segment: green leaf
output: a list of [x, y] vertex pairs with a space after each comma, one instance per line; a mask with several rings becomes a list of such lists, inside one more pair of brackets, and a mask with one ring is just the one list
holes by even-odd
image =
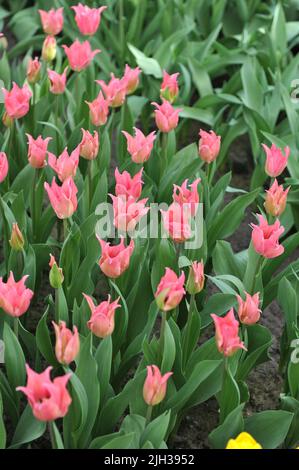
[[285, 440], [293, 418], [293, 413], [288, 412], [286, 411], [277, 410], [273, 411], [265, 411], [252, 415], [245, 420], [245, 431], [252, 435], [255, 440], [265, 449], [275, 449]]

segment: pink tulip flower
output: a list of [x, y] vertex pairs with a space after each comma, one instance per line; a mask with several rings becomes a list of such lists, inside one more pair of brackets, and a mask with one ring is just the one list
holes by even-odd
[[127, 198], [122, 196], [118, 196], [110, 195], [113, 202], [114, 219], [114, 223], [115, 227], [119, 230], [123, 232], [130, 232], [135, 229], [137, 224], [143, 216], [147, 214], [149, 207], [144, 207], [148, 199], [147, 198], [136, 201], [134, 197], [130, 196]]
[[26, 387], [17, 387], [17, 390], [23, 392], [27, 397], [29, 404], [36, 419], [43, 421], [53, 421], [66, 415], [72, 400], [70, 395], [66, 387], [71, 375], [70, 373], [56, 378], [52, 381], [50, 377], [50, 372], [53, 367], [48, 367], [45, 371], [39, 374], [34, 371], [26, 364], [27, 376], [27, 383]]
[[19, 317], [23, 315], [28, 309], [32, 298], [34, 294], [32, 290], [31, 290], [25, 286], [25, 282], [28, 277], [28, 275], [23, 276], [19, 281], [15, 282], [14, 276], [11, 271], [7, 283], [3, 282], [2, 277], [0, 277], [0, 307], [9, 315], [13, 317]]
[[169, 207], [168, 211], [161, 210], [162, 218], [164, 227], [166, 231], [170, 236], [176, 243], [182, 243], [191, 238], [192, 234], [191, 227], [191, 218], [190, 205], [188, 204], [181, 205], [174, 201]]
[[53, 36], [57, 35], [62, 31], [63, 27], [63, 8], [58, 8], [57, 10], [53, 9], [52, 8], [49, 12], [40, 9], [39, 12], [42, 24], [43, 29], [46, 34]]
[[0, 183], [2, 183], [5, 179], [7, 176], [9, 168], [8, 161], [7, 157], [5, 152], [0, 152]]
[[287, 197], [290, 187], [285, 190], [282, 185], [278, 185], [278, 180], [277, 182], [276, 178], [270, 189], [266, 191], [266, 197], [264, 205], [267, 213], [275, 217], [279, 217], [285, 210], [287, 201]]
[[44, 187], [48, 194], [49, 199], [53, 209], [59, 219], [63, 219], [71, 217], [77, 208], [77, 195], [78, 190], [72, 178], [70, 177], [63, 182], [62, 186], [58, 186], [54, 178], [53, 178], [51, 187], [46, 181]]
[[82, 43], [81, 44], [77, 39], [70, 47], [63, 45], [64, 50], [68, 58], [71, 69], [77, 72], [79, 72], [88, 67], [95, 55], [101, 52], [99, 49], [92, 51], [90, 43], [87, 40]]
[[124, 78], [123, 76], [125, 83], [126, 81], [126, 94], [129, 95], [133, 93], [137, 88], [139, 84], [139, 76], [142, 70], [138, 67], [134, 68], [135, 69], [130, 68], [130, 66], [126, 64], [125, 69]]
[[181, 186], [173, 185], [174, 189], [173, 194], [173, 201], [177, 203], [182, 206], [185, 205], [190, 205], [190, 210], [191, 216], [195, 216], [197, 209], [197, 205], [199, 202], [198, 188], [197, 190], [198, 185], [201, 180], [202, 179], [198, 178], [191, 184], [189, 190], [187, 186], [188, 184], [188, 179], [185, 180]]
[[29, 109], [29, 104], [32, 94], [27, 84], [26, 84], [21, 88], [13, 81], [13, 87], [11, 91], [7, 91], [5, 88], [1, 88], [4, 95], [4, 102], [6, 111], [8, 116], [13, 119], [18, 119], [24, 116], [28, 113]]
[[198, 148], [200, 159], [209, 164], [216, 159], [220, 151], [221, 140], [221, 136], [215, 134], [215, 133], [212, 129], [209, 133], [203, 130], [200, 130], [199, 134], [200, 138], [199, 143], [199, 150]]
[[283, 172], [287, 165], [290, 153], [290, 149], [287, 145], [284, 150], [285, 156], [281, 149], [272, 144], [271, 148], [267, 147], [265, 144], [261, 144], [265, 152], [266, 156], [265, 171], [269, 177], [275, 177], [279, 176]]
[[105, 275], [110, 278], [118, 278], [122, 273], [128, 269], [130, 263], [130, 259], [134, 249], [134, 240], [131, 240], [129, 245], [126, 247], [124, 244], [124, 240], [125, 239], [121, 238], [121, 242], [117, 245], [111, 246], [109, 242], [106, 242], [98, 237], [97, 238], [101, 246], [101, 251], [102, 251], [99, 263], [100, 268]]
[[49, 165], [57, 174], [60, 181], [63, 182], [70, 177], [74, 178], [75, 177], [79, 162], [80, 146], [77, 146], [69, 156], [68, 152], [66, 147], [57, 159], [54, 154], [48, 151], [48, 161]]
[[142, 190], [142, 183], [143, 185], [142, 177], [143, 169], [142, 169], [132, 177], [130, 175], [126, 170], [122, 173], [118, 172], [120, 171], [116, 167], [115, 172], [116, 185], [115, 190], [116, 197], [117, 196], [133, 197], [136, 201], [140, 197]]
[[259, 225], [251, 224], [252, 230], [252, 240], [255, 251], [259, 254], [266, 258], [274, 258], [280, 256], [284, 251], [284, 247], [279, 244], [279, 239], [280, 235], [284, 232], [284, 227], [280, 225], [279, 219], [278, 221], [277, 219], [273, 225], [269, 225], [266, 219], [262, 215], [258, 215]]
[[101, 19], [101, 15], [104, 10], [107, 9], [107, 6], [103, 6], [99, 8], [90, 8], [87, 6], [80, 3], [76, 6], [71, 7], [75, 12], [75, 20], [79, 30], [82, 35], [91, 36], [95, 34], [100, 24]]
[[214, 322], [216, 331], [216, 337], [215, 337], [218, 350], [225, 356], [228, 357], [234, 354], [238, 349], [242, 349], [246, 350], [244, 343], [240, 339], [239, 334], [238, 336], [239, 325], [238, 321], [235, 319], [234, 314], [233, 307], [224, 317], [220, 317], [214, 314], [210, 314]]
[[127, 138], [127, 149], [129, 154], [131, 155], [132, 161], [138, 164], [142, 164], [148, 160], [150, 156], [151, 152], [153, 148], [153, 144], [156, 138], [155, 131], [152, 132], [147, 136], [144, 135], [140, 129], [134, 128], [135, 134], [134, 138], [127, 131], [122, 131], [123, 135]]
[[156, 124], [160, 131], [163, 132], [168, 133], [177, 127], [179, 119], [179, 114], [181, 110], [179, 109], [174, 109], [173, 107], [167, 100], [163, 99], [162, 102], [162, 106], [154, 102], [152, 104], [157, 108], [155, 111], [155, 116]]
[[66, 327], [66, 323], [64, 321], [60, 321], [58, 326], [54, 321], [52, 323], [55, 331], [56, 341], [55, 350], [55, 354], [58, 362], [62, 364], [67, 365], [71, 363], [77, 356], [79, 352], [80, 346], [80, 341], [77, 327], [75, 325], [73, 328], [73, 332]]
[[163, 80], [161, 85], [160, 94], [161, 99], [165, 99], [171, 103], [173, 103], [177, 97], [179, 92], [178, 82], [177, 81], [179, 74], [180, 73], [177, 73], [170, 75], [165, 71], [163, 71]]
[[100, 338], [104, 338], [111, 335], [113, 333], [115, 326], [115, 322], [114, 318], [116, 309], [120, 307], [118, 302], [119, 298], [112, 302], [110, 302], [111, 298], [109, 294], [108, 301], [103, 301], [96, 307], [91, 297], [83, 293], [91, 311], [91, 317], [87, 324], [88, 328], [91, 330], [94, 335]]
[[81, 141], [79, 145], [80, 149], [80, 156], [88, 160], [92, 160], [96, 158], [98, 154], [99, 150], [99, 136], [97, 131], [94, 131], [94, 135], [93, 135], [87, 130], [81, 129], [83, 134], [82, 140]]
[[88, 106], [89, 106], [90, 112], [90, 118], [93, 125], [98, 127], [103, 125], [106, 124], [108, 118], [109, 112], [109, 103], [104, 97], [101, 91], [100, 92], [97, 98], [91, 102], [89, 102], [85, 101]]
[[259, 293], [255, 293], [253, 296], [245, 292], [246, 298], [244, 301], [240, 295], [236, 295], [239, 304], [238, 315], [240, 322], [247, 325], [251, 325], [257, 323], [260, 318], [261, 311], [259, 308]]
[[204, 275], [204, 264], [202, 260], [201, 262], [193, 261], [190, 267], [189, 274], [186, 286], [186, 290], [192, 295], [194, 295], [202, 291], [204, 287], [205, 278]]
[[33, 84], [37, 83], [39, 81], [40, 77], [41, 63], [37, 57], [34, 60], [30, 58], [27, 67], [27, 79], [28, 83]]
[[112, 72], [111, 79], [107, 85], [103, 80], [95, 80], [101, 87], [104, 93], [105, 97], [108, 102], [109, 106], [114, 107], [121, 107], [124, 102], [126, 97], [127, 89], [127, 82], [125, 78], [120, 79], [116, 78]]
[[185, 293], [184, 285], [185, 279], [185, 275], [183, 271], [179, 277], [178, 277], [175, 272], [171, 269], [167, 267], [164, 275], [161, 279], [156, 291], [155, 296], [157, 304], [160, 309], [164, 311], [169, 311], [177, 307], [181, 301]]
[[30, 134], [26, 134], [28, 141], [28, 160], [30, 164], [33, 168], [43, 168], [46, 164], [46, 160], [48, 144], [51, 139], [50, 137], [43, 139], [41, 135], [34, 139]]
[[68, 67], [66, 67], [63, 72], [64, 73], [60, 74], [53, 70], [49, 69], [47, 70], [49, 81], [50, 79], [50, 92], [56, 95], [58, 95], [64, 93], [66, 86], [67, 73]]
[[144, 400], [149, 406], [153, 406], [157, 405], [162, 402], [165, 397], [167, 389], [167, 382], [173, 373], [169, 372], [162, 376], [160, 371], [158, 367], [154, 365], [149, 365], [151, 366], [147, 366], [147, 375], [146, 379], [144, 383], [143, 392], [143, 396]]

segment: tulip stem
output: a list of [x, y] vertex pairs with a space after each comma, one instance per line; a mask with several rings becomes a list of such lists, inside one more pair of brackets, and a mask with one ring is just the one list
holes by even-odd
[[19, 326], [19, 321], [18, 317], [15, 317], [14, 320], [14, 331], [16, 338], [18, 338]]
[[167, 313], [165, 311], [161, 311], [161, 324], [160, 329], [159, 348], [159, 354], [161, 361], [161, 366], [162, 364], [164, 348], [164, 343], [165, 329], [167, 317]]
[[150, 405], [147, 407], [146, 418], [146, 425], [150, 423], [152, 414], [153, 407], [154, 406]]

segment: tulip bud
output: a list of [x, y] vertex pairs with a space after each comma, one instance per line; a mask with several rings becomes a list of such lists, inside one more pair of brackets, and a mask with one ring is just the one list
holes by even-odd
[[14, 119], [10, 117], [6, 111], [5, 111], [2, 118], [2, 121], [5, 127], [10, 128], [12, 127], [14, 123]]
[[15, 251], [22, 251], [22, 250], [24, 246], [24, 239], [22, 234], [19, 228], [17, 223], [13, 223], [11, 235], [11, 237], [9, 241], [11, 248]]
[[64, 280], [64, 277], [62, 269], [58, 266], [54, 256], [50, 253], [50, 260], [49, 265], [51, 268], [49, 275], [50, 286], [56, 289], [60, 288]]
[[144, 400], [149, 406], [153, 406], [157, 405], [162, 402], [165, 397], [167, 389], [167, 382], [170, 377], [173, 373], [169, 372], [162, 376], [160, 371], [158, 367], [153, 365], [147, 367], [147, 376], [144, 384], [143, 391], [143, 396]]
[[51, 36], [47, 36], [45, 40], [44, 41], [42, 49], [42, 58], [47, 62], [51, 62], [55, 59], [56, 55], [56, 41], [55, 37]]
[[194, 261], [190, 267], [189, 274], [186, 286], [186, 290], [192, 295], [196, 294], [202, 291], [202, 290], [204, 286], [204, 266], [203, 261], [200, 262]]
[[34, 60], [30, 59], [27, 68], [27, 80], [30, 84], [34, 84], [38, 82], [40, 78], [40, 74], [41, 64], [38, 59], [37, 56]]

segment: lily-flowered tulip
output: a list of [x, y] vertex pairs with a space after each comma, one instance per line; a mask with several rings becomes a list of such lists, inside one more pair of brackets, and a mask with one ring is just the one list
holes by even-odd
[[167, 382], [173, 373], [169, 372], [163, 375], [163, 377], [159, 369], [156, 365], [147, 366], [147, 375], [146, 379], [144, 383], [143, 392], [143, 396], [144, 400], [149, 406], [153, 406], [157, 405], [162, 402], [165, 397], [167, 389]]
[[191, 215], [190, 208], [189, 204], [180, 205], [176, 201], [169, 206], [169, 208], [167, 211], [161, 210], [162, 218], [164, 227], [166, 231], [174, 241], [178, 243], [182, 243], [191, 238], [192, 233], [191, 228]]
[[48, 161], [49, 165], [57, 174], [60, 181], [63, 182], [70, 177], [75, 177], [79, 162], [80, 146], [77, 146], [69, 156], [69, 154], [66, 148], [65, 148], [60, 156], [57, 159], [54, 154], [48, 151]]
[[27, 378], [27, 383], [26, 387], [17, 387], [17, 390], [23, 392], [27, 397], [29, 404], [36, 419], [43, 421], [53, 421], [66, 415], [72, 400], [70, 395], [66, 387], [71, 375], [70, 373], [56, 378], [52, 381], [50, 377], [50, 373], [53, 367], [48, 367], [46, 370], [39, 374], [34, 371], [26, 364]]
[[34, 294], [33, 291], [25, 286], [25, 282], [28, 277], [28, 275], [23, 276], [19, 281], [15, 281], [14, 276], [11, 271], [7, 283], [3, 282], [2, 277], [0, 277], [0, 307], [9, 315], [13, 317], [19, 317], [25, 313], [28, 309], [32, 298]]
[[161, 279], [156, 291], [155, 296], [157, 304], [160, 309], [164, 311], [169, 311], [177, 307], [177, 306], [181, 301], [185, 293], [184, 285], [185, 279], [185, 275], [183, 271], [179, 277], [178, 277], [175, 272], [171, 269], [167, 267], [164, 275]]
[[55, 59], [57, 50], [57, 45], [56, 40], [54, 36], [47, 36], [44, 41], [43, 43], [42, 52], [42, 56], [43, 60], [47, 62], [51, 62]]
[[77, 195], [78, 190], [72, 178], [70, 177], [63, 182], [62, 186], [58, 186], [53, 177], [51, 186], [45, 181], [44, 187], [48, 194], [49, 199], [53, 209], [59, 219], [65, 219], [71, 217], [77, 208]]
[[116, 78], [112, 72], [111, 79], [107, 85], [103, 80], [95, 80], [101, 87], [104, 93], [105, 97], [108, 102], [109, 106], [113, 107], [121, 107], [124, 102], [126, 97], [127, 89], [127, 82], [124, 78], [120, 79]]
[[17, 223], [13, 223], [12, 228], [11, 237], [9, 241], [12, 250], [17, 251], [22, 251], [24, 246], [24, 239], [22, 234]]
[[115, 170], [115, 177], [116, 183], [115, 192], [116, 196], [120, 196], [133, 197], [136, 201], [140, 197], [142, 190], [142, 183], [143, 185], [142, 177], [143, 169], [142, 169], [132, 177], [126, 170], [121, 174], [117, 167]]
[[76, 6], [71, 7], [75, 12], [75, 20], [79, 30], [82, 35], [92, 36], [96, 33], [101, 21], [101, 15], [104, 10], [107, 9], [107, 6], [103, 6], [99, 8], [91, 8], [80, 3]]
[[197, 209], [197, 205], [199, 202], [199, 197], [197, 188], [199, 183], [202, 179], [198, 178], [190, 185], [190, 190], [187, 186], [188, 184], [188, 179], [185, 180], [181, 186], [179, 186], [174, 184], [173, 201], [181, 205], [189, 204], [191, 216], [195, 216]]
[[156, 107], [155, 114], [155, 118], [156, 124], [160, 131], [163, 132], [168, 133], [177, 127], [179, 119], [179, 114], [181, 110], [179, 109], [174, 109], [173, 107], [167, 100], [163, 99], [162, 106], [154, 102], [151, 104]]
[[221, 140], [221, 136], [215, 134], [215, 133], [212, 129], [209, 133], [201, 129], [199, 133], [200, 138], [199, 143], [199, 150], [198, 148], [200, 159], [207, 163], [210, 163], [216, 159], [220, 151]]
[[238, 334], [239, 327], [239, 323], [235, 318], [233, 308], [224, 317], [220, 317], [214, 314], [210, 314], [214, 322], [216, 331], [216, 341], [217, 347], [220, 353], [227, 357], [232, 355], [239, 349], [246, 349]]
[[130, 68], [130, 66], [126, 64], [125, 68], [124, 77], [123, 76], [125, 83], [126, 81], [126, 94], [129, 95], [133, 93], [137, 88], [139, 84], [139, 76], [142, 70], [138, 67], [134, 68], [135, 69]]
[[93, 135], [87, 130], [81, 129], [83, 134], [82, 140], [81, 141], [79, 145], [80, 151], [80, 156], [88, 160], [92, 160], [96, 158], [98, 154], [99, 148], [99, 136], [97, 131], [94, 131], [94, 135]]
[[285, 211], [288, 193], [290, 188], [284, 189], [282, 185], [279, 185], [276, 178], [270, 189], [266, 191], [266, 197], [264, 205], [267, 213], [275, 217], [278, 217]]
[[114, 222], [115, 227], [119, 230], [123, 232], [130, 232], [135, 229], [137, 224], [143, 216], [147, 214], [149, 207], [144, 207], [148, 199], [146, 198], [136, 201], [134, 197], [131, 196], [127, 197], [110, 195], [113, 202]]
[[226, 449], [248, 449], [246, 450], [252, 449], [256, 450], [257, 449], [262, 449], [262, 447], [250, 434], [246, 432], [242, 432], [234, 439], [230, 439], [227, 444]]
[[53, 70], [49, 69], [47, 70], [49, 81], [50, 79], [50, 92], [56, 95], [58, 95], [64, 93], [66, 85], [67, 75], [66, 76], [68, 68], [69, 67], [66, 67], [63, 72], [64, 73], [60, 74]]
[[155, 131], [151, 132], [148, 136], [144, 136], [143, 132], [135, 127], [134, 129], [135, 133], [134, 137], [127, 132], [122, 130], [123, 135], [127, 138], [127, 149], [129, 154], [131, 155], [132, 161], [138, 164], [141, 164], [145, 162], [149, 159], [151, 152], [153, 148], [153, 144], [156, 138]]
[[30, 134], [26, 134], [28, 139], [28, 160], [30, 164], [34, 168], [43, 168], [46, 164], [46, 160], [48, 144], [51, 139], [50, 137], [43, 139], [42, 136], [38, 136], [35, 140]]
[[170, 75], [165, 71], [163, 71], [163, 80], [161, 85], [160, 94], [162, 100], [163, 98], [171, 103], [173, 103], [177, 97], [179, 92], [179, 89], [177, 79], [179, 75], [179, 73], [177, 73]]
[[287, 145], [284, 150], [284, 155], [280, 148], [272, 144], [271, 148], [267, 147], [265, 144], [261, 144], [265, 152], [266, 156], [265, 171], [269, 177], [275, 177], [279, 176], [283, 172], [287, 165], [288, 160], [290, 153], [290, 149]]
[[64, 280], [63, 270], [58, 265], [56, 261], [54, 256], [50, 253], [50, 260], [49, 265], [51, 269], [50, 270], [49, 277], [50, 285], [55, 289], [56, 289], [60, 288]]
[[94, 335], [100, 338], [104, 338], [111, 335], [114, 331], [115, 323], [114, 318], [116, 309], [120, 307], [118, 302], [119, 298], [112, 302], [110, 302], [111, 298], [109, 294], [108, 301], [102, 301], [97, 307], [94, 303], [91, 297], [83, 293], [91, 311], [91, 317], [87, 324], [88, 328], [91, 330]]
[[53, 9], [52, 8], [49, 12], [40, 9], [39, 12], [42, 24], [43, 29], [46, 34], [53, 36], [57, 35], [62, 31], [63, 25], [63, 8], [58, 8], [57, 10]]
[[106, 242], [98, 237], [97, 238], [101, 246], [101, 256], [99, 262], [100, 268], [104, 274], [110, 278], [116, 278], [120, 276], [129, 266], [132, 253], [134, 249], [134, 240], [131, 240], [129, 245], [126, 247], [124, 243], [124, 239], [121, 237], [121, 242], [117, 245], [111, 246], [109, 242]]
[[58, 326], [54, 321], [52, 322], [55, 332], [56, 339], [55, 350], [55, 354], [58, 362], [62, 364], [67, 365], [71, 363], [75, 359], [79, 352], [80, 348], [80, 341], [77, 327], [75, 325], [73, 328], [73, 332], [66, 327], [66, 323], [64, 321], [60, 321]]
[[0, 183], [2, 183], [5, 179], [8, 173], [9, 168], [8, 161], [7, 157], [5, 152], [0, 152]]
[[2, 89], [4, 96], [4, 101], [6, 112], [10, 118], [14, 119], [18, 119], [24, 116], [28, 113], [29, 109], [29, 104], [32, 94], [27, 84], [25, 84], [21, 89], [14, 81], [11, 91], [7, 91], [4, 87]]
[[279, 239], [280, 235], [284, 232], [284, 227], [280, 225], [279, 220], [276, 220], [274, 224], [269, 225], [266, 219], [262, 215], [258, 215], [259, 225], [251, 224], [252, 230], [252, 240], [255, 251], [259, 254], [266, 258], [274, 258], [281, 255], [284, 251], [284, 247], [279, 244]]
[[68, 58], [69, 63], [72, 70], [79, 72], [88, 67], [95, 55], [101, 52], [99, 49], [92, 51], [90, 43], [87, 40], [82, 43], [81, 44], [78, 40], [74, 40], [76, 41], [69, 47], [65, 45], [62, 46]]
[[30, 58], [27, 67], [27, 79], [28, 83], [33, 84], [37, 83], [39, 81], [40, 77], [41, 64], [38, 58], [36, 57], [34, 60]]
[[261, 311], [259, 308], [259, 304], [260, 300], [259, 297], [259, 293], [255, 293], [253, 296], [245, 292], [246, 298], [244, 301], [241, 296], [237, 294], [237, 298], [239, 306], [238, 311], [238, 315], [240, 322], [247, 325], [251, 325], [257, 323], [260, 318]]
[[85, 101], [88, 106], [89, 106], [90, 114], [90, 118], [93, 125], [98, 127], [103, 125], [106, 124], [108, 118], [109, 112], [109, 103], [104, 97], [101, 90], [96, 99], [91, 102], [89, 102]]
[[204, 275], [204, 265], [203, 261], [199, 262], [195, 261], [191, 264], [189, 271], [189, 274], [186, 286], [186, 290], [192, 295], [194, 295], [202, 291], [204, 287], [205, 278]]

